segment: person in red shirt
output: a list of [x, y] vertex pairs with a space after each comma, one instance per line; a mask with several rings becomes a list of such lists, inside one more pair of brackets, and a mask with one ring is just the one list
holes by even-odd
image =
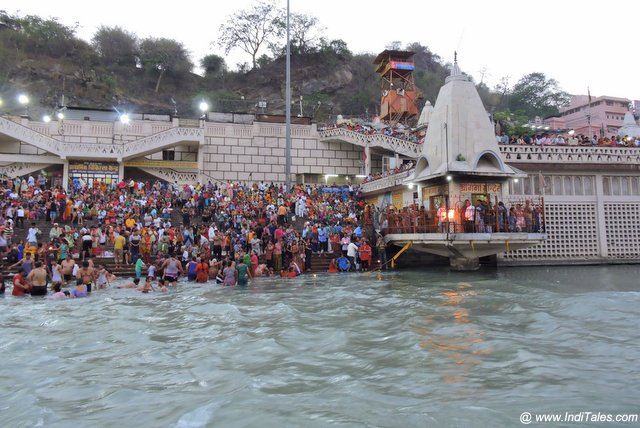
[[361, 263], [363, 271], [368, 271], [369, 269], [371, 257], [371, 248], [368, 243], [365, 239], [363, 239], [359, 248], [359, 256]]
[[21, 297], [30, 292], [31, 287], [21, 273], [16, 273], [13, 278], [13, 284], [12, 295], [17, 297]]

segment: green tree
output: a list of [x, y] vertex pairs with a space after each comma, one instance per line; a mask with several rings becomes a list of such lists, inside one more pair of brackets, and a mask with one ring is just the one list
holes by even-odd
[[226, 22], [220, 26], [220, 37], [216, 43], [220, 47], [224, 48], [226, 55], [234, 48], [239, 48], [250, 55], [252, 59], [252, 68], [256, 68], [258, 54], [259, 50], [282, 35], [282, 27], [279, 16], [282, 16], [282, 11], [278, 9], [273, 1], [260, 1], [250, 9], [242, 10], [228, 17]]
[[316, 51], [320, 39], [326, 28], [319, 25], [319, 20], [315, 16], [303, 14], [293, 13], [291, 14], [290, 31], [290, 41], [300, 54], [307, 54]]
[[4, 11], [0, 11], [0, 30], [2, 30], [4, 40], [8, 40], [15, 49], [34, 54], [39, 55], [55, 57], [63, 57], [72, 50], [78, 39], [74, 36], [77, 25], [73, 27], [66, 26], [58, 22], [57, 18], [44, 19], [34, 15], [29, 15], [22, 17], [9, 15]]
[[144, 68], [158, 73], [157, 79], [154, 92], [158, 93], [161, 81], [164, 75], [169, 73], [179, 77], [190, 72], [193, 66], [188, 53], [182, 44], [174, 40], [163, 38], [146, 38], [140, 44], [140, 59]]
[[118, 26], [114, 27], [100, 26], [94, 35], [91, 42], [94, 48], [100, 57], [103, 64], [107, 65], [112, 64], [122, 65], [134, 67], [136, 64], [136, 59], [138, 48], [138, 40], [136, 35], [125, 30]]
[[560, 89], [557, 81], [553, 79], [549, 79], [542, 73], [537, 72], [526, 75], [514, 86], [510, 96], [508, 105], [511, 111], [522, 110], [530, 118], [535, 116], [546, 117], [557, 115], [560, 107], [568, 104], [570, 100], [569, 95]]
[[428, 47], [423, 45], [418, 42], [407, 44], [406, 50], [414, 52], [413, 60], [415, 64], [415, 69], [414, 78], [416, 86], [422, 92], [422, 96], [434, 104], [440, 89], [444, 82], [448, 74], [447, 68], [442, 65], [440, 57], [432, 53]]
[[493, 116], [495, 122], [497, 122], [500, 126], [501, 130], [509, 135], [522, 135], [531, 130], [527, 127], [528, 119], [526, 114], [523, 110], [513, 111], [507, 109], [507, 110], [495, 112]]
[[201, 60], [200, 65], [204, 70], [206, 76], [214, 76], [226, 72], [227, 66], [224, 58], [218, 55], [211, 54], [206, 56]]
[[342, 58], [352, 58], [352, 53], [349, 49], [347, 43], [341, 39], [336, 39], [329, 41], [321, 37], [320, 42], [320, 52], [324, 54], [328, 54]]

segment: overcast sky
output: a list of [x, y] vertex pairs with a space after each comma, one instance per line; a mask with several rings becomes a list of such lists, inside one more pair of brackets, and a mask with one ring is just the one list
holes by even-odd
[[[529, 72], [540, 72], [558, 81], [561, 89], [573, 94], [586, 94], [588, 86], [593, 96], [607, 95], [640, 100], [640, 56], [637, 49], [637, 22], [640, 17], [640, 0], [610, 0], [593, 5], [584, 2], [555, 0], [520, 1], [506, 0], [469, 1], [465, 0], [439, 2], [422, 0], [387, 1], [333, 0], [290, 0], [291, 11], [314, 15], [326, 29], [326, 38], [343, 39], [354, 53], [377, 53], [393, 40], [404, 43], [419, 42], [446, 61], [453, 61], [453, 52], [457, 49], [460, 68], [479, 82], [484, 69], [484, 80], [491, 88], [506, 75], [512, 85]], [[99, 25], [119, 26], [142, 37], [166, 37], [182, 42], [190, 52], [194, 63], [209, 53], [223, 54], [219, 48], [211, 46], [227, 16], [255, 4], [255, 0], [158, 2], [111, 0], [107, 2], [78, 1], [0, 0], [0, 9], [12, 14], [36, 14], [46, 18], [55, 16], [65, 25], [80, 24], [76, 35], [89, 41]], [[238, 62], [251, 61], [249, 56], [237, 49], [226, 57], [228, 65], [233, 69]], [[276, 0], [280, 6], [286, 7], [286, 0]]]

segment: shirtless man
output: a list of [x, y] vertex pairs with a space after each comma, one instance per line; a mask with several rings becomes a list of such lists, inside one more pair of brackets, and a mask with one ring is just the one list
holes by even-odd
[[31, 284], [31, 296], [47, 296], [47, 284], [48, 274], [47, 270], [43, 267], [42, 262], [38, 261], [35, 264], [35, 268], [28, 274], [27, 279]]
[[69, 253], [66, 257], [61, 263], [63, 278], [65, 283], [67, 283], [72, 280], [72, 275], [75, 264], [75, 262]]
[[144, 285], [138, 288], [139, 291], [143, 293], [148, 293], [152, 291], [156, 291], [152, 284], [152, 279], [151, 277], [147, 277]]
[[95, 280], [96, 272], [94, 268], [90, 267], [89, 261], [84, 260], [82, 268], [80, 268], [77, 274], [77, 278], [81, 280], [84, 285], [86, 285], [87, 293], [91, 293], [91, 288], [92, 284]]

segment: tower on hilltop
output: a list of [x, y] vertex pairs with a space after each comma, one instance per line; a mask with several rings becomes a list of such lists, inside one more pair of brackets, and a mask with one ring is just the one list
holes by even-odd
[[418, 115], [417, 101], [417, 95], [414, 81], [413, 72], [415, 65], [411, 58], [415, 53], [410, 51], [384, 50], [374, 59], [374, 64], [377, 66], [376, 71], [380, 76], [382, 93], [381, 100], [381, 113], [380, 118], [393, 124], [400, 123], [406, 125], [408, 121], [414, 118]]

